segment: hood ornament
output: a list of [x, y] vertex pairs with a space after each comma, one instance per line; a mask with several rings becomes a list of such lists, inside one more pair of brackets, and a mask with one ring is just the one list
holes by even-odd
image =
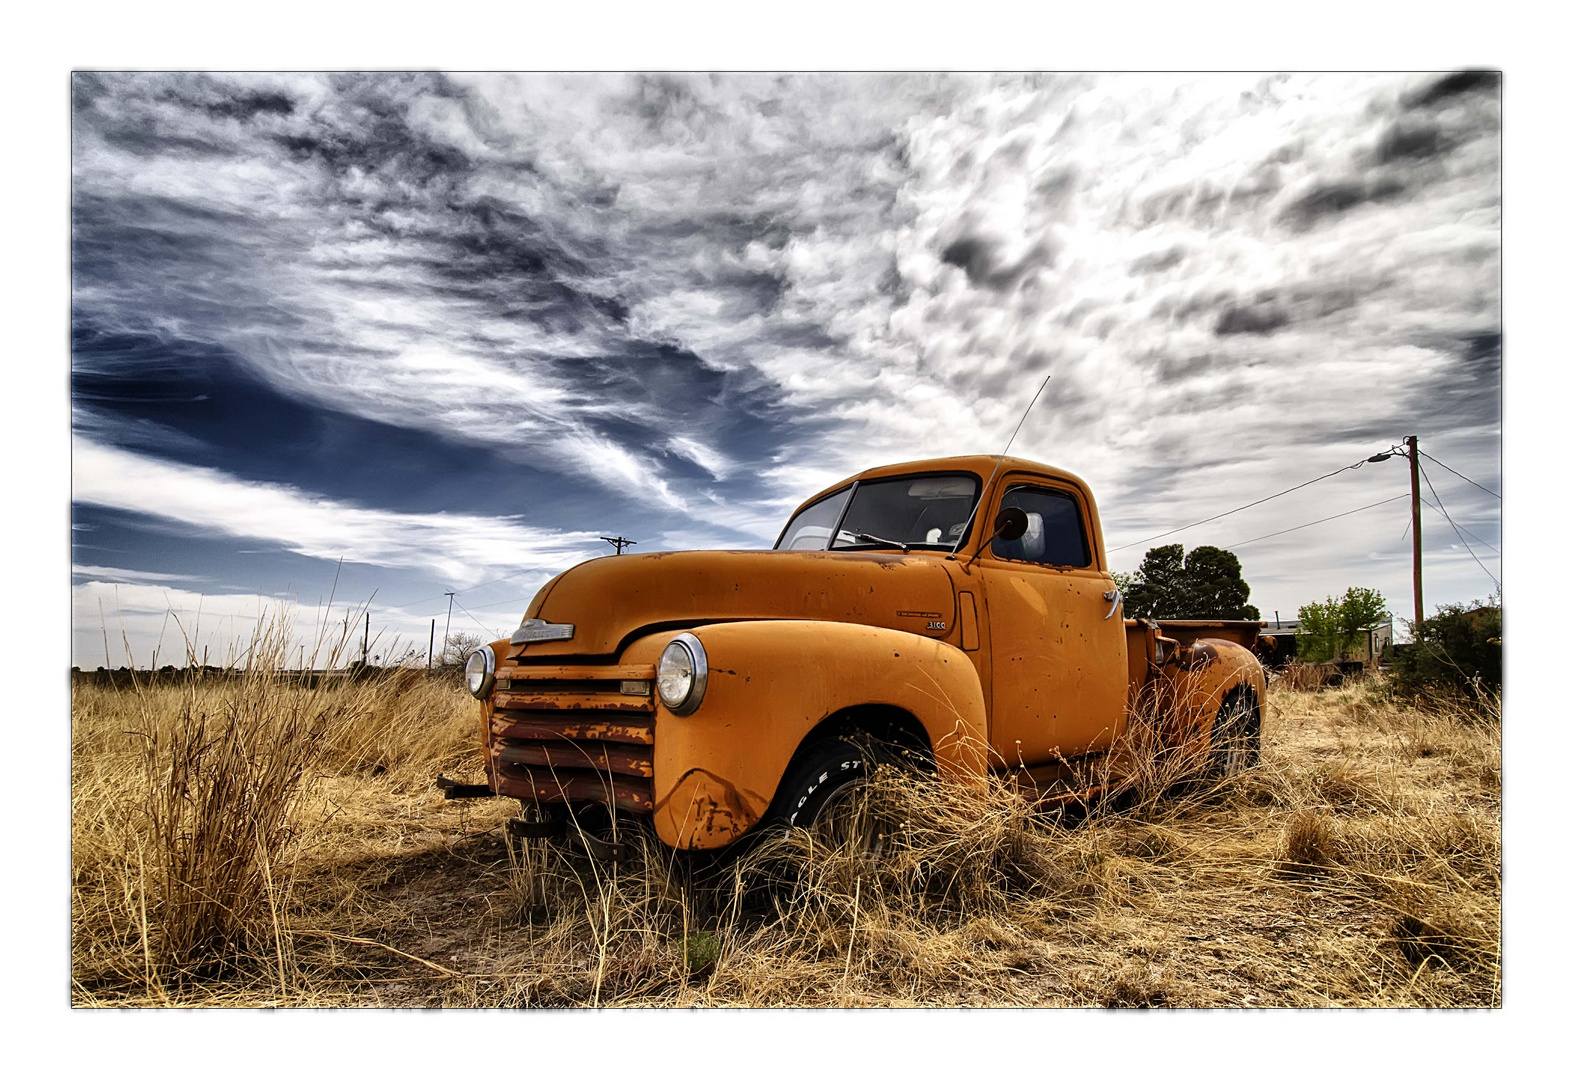
[[575, 629], [574, 624], [556, 624], [537, 619], [524, 619], [509, 640], [512, 645], [549, 641], [568, 640], [572, 639]]

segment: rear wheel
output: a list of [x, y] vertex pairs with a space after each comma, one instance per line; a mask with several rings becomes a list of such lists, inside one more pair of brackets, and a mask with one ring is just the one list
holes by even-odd
[[1234, 776], [1257, 764], [1260, 759], [1261, 737], [1260, 712], [1253, 694], [1247, 690], [1238, 690], [1226, 697], [1213, 724], [1210, 738], [1209, 773], [1217, 777]]

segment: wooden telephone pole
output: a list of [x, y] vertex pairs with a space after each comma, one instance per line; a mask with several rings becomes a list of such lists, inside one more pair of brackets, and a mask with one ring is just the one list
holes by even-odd
[[1424, 610], [1422, 588], [1421, 506], [1419, 485], [1418, 436], [1412, 435], [1405, 437], [1410, 466], [1411, 490], [1411, 526], [1413, 534], [1413, 584], [1414, 606], [1414, 634], [1418, 641]]
[[634, 546], [637, 542], [620, 536], [613, 537], [602, 536], [601, 540], [613, 545], [616, 549], [616, 554], [621, 554], [625, 546]]
[[448, 597], [448, 611], [447, 618], [445, 622], [444, 650], [445, 664], [446, 662], [446, 652], [449, 642], [451, 626], [451, 613], [455, 592], [449, 591], [444, 594]]

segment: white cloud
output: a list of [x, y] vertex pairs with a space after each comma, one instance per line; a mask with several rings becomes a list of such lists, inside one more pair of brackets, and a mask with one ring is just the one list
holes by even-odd
[[72, 564], [72, 576], [84, 576], [114, 582], [139, 583], [175, 582], [188, 582], [200, 579], [193, 575], [164, 573], [89, 565]]
[[706, 470], [717, 480], [724, 480], [736, 464], [724, 454], [711, 447], [692, 438], [679, 436], [669, 440], [668, 447], [675, 453], [697, 464]]
[[566, 532], [529, 526], [516, 519], [453, 513], [414, 514], [368, 509], [319, 497], [283, 485], [242, 481], [214, 469], [174, 464], [77, 438], [73, 454], [73, 499], [78, 502], [161, 517], [208, 535], [240, 537], [270, 541], [296, 553], [319, 559], [348, 561], [393, 568], [426, 569], [461, 587], [508, 570], [562, 568], [592, 555], [599, 536], [589, 532]]

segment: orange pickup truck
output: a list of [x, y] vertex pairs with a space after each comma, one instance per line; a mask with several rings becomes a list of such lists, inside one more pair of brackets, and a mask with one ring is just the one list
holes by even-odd
[[466, 669], [469, 689], [480, 700], [487, 773], [485, 785], [439, 780], [450, 797], [497, 795], [521, 799], [520, 835], [542, 835], [591, 805], [651, 817], [659, 839], [677, 849], [716, 849], [771, 825], [811, 825], [868, 772], [875, 746], [896, 747], [945, 778], [979, 784], [993, 771], [1034, 787], [1045, 800], [1083, 797], [1078, 766], [1116, 758], [1110, 751], [1138, 708], [1158, 712], [1159, 728], [1224, 771], [1242, 769], [1258, 755], [1265, 674], [1252, 651], [1260, 623], [1125, 620], [1117, 585], [1109, 574], [1097, 510], [1086, 484], [1067, 472], [1021, 459], [972, 455], [873, 468], [813, 496], [793, 514], [772, 550], [611, 555], [579, 564], [543, 585], [513, 636], [476, 651]]

